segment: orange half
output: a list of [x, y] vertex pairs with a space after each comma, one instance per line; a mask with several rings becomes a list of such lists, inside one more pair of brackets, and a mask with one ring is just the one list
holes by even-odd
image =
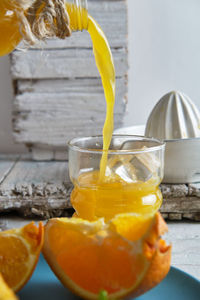
[[150, 261], [144, 254], [144, 247], [142, 238], [136, 241], [130, 241], [110, 228], [110, 224], [105, 224], [103, 218], [93, 222], [86, 221], [78, 218], [60, 218], [50, 220], [45, 227], [43, 253], [48, 263], [54, 272], [64, 285], [81, 297], [85, 299], [98, 299], [98, 295], [101, 290], [107, 291], [109, 299], [114, 299], [123, 298], [136, 288], [143, 279], [150, 265]]
[[110, 222], [106, 224], [103, 219], [92, 222], [77, 218], [67, 218], [51, 219], [45, 227], [44, 244], [43, 253], [48, 263], [56, 275], [65, 286], [84, 299], [99, 299], [99, 294], [102, 290], [107, 292], [109, 299], [124, 299], [140, 295], [155, 286], [165, 277], [168, 272], [170, 267], [171, 249], [161, 238], [161, 234], [165, 233], [167, 226], [160, 214], [150, 215], [146, 217], [133, 214], [123, 214], [115, 217]]
[[20, 290], [24, 286], [31, 276], [34, 270], [38, 260], [43, 243], [44, 229], [42, 222], [40, 222], [38, 228], [33, 222], [23, 227], [18, 229], [13, 229], [6, 231], [0, 232], [0, 272], [8, 285], [11, 288], [16, 292]]

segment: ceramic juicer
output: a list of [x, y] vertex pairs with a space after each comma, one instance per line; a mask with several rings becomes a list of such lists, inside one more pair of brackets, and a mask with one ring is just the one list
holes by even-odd
[[163, 182], [168, 183], [187, 183], [200, 182], [200, 112], [193, 102], [187, 96], [180, 92], [172, 91], [162, 97], [153, 109], [147, 121], [145, 132], [145, 136], [152, 137], [166, 141], [165, 164], [165, 169]]

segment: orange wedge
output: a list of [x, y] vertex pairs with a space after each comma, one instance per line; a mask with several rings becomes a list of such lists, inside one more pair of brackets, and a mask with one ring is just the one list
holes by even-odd
[[[107, 224], [105, 224], [103, 219], [92, 222], [77, 218], [66, 219], [68, 218], [51, 219], [45, 227], [43, 253], [47, 261], [54, 272], [65, 286], [84, 299], [99, 299], [99, 293], [103, 290], [107, 291], [109, 299], [124, 299], [129, 296], [135, 296], [135, 292], [138, 294], [143, 292], [143, 288], [140, 288], [151, 267], [156, 254], [160, 237], [157, 236], [158, 230], [157, 230], [159, 215], [148, 217], [144, 221], [140, 220], [143, 224], [142, 228], [133, 225], [139, 222], [139, 217], [135, 219], [133, 214], [123, 214], [116, 217]], [[159, 268], [159, 262], [155, 263]], [[150, 242], [154, 243], [152, 248]], [[156, 279], [157, 284], [160, 280]]]
[[9, 288], [3, 279], [3, 278], [0, 273], [0, 300], [16, 300], [18, 299], [13, 292], [12, 289]]
[[24, 286], [31, 276], [34, 270], [38, 260], [43, 243], [44, 229], [42, 222], [40, 222], [38, 228], [33, 222], [23, 227], [18, 229], [13, 229], [6, 231], [0, 232], [0, 271], [4, 279], [10, 288], [11, 288], [16, 292], [20, 290]]

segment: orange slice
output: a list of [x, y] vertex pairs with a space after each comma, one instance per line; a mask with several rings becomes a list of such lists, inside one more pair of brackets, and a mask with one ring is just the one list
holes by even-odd
[[45, 227], [44, 244], [43, 253], [47, 261], [54, 272], [64, 285], [81, 297], [85, 299], [98, 299], [98, 295], [101, 290], [107, 291], [109, 299], [114, 299], [123, 298], [132, 292], [137, 287], [144, 277], [150, 264], [149, 260], [144, 254], [144, 247], [142, 239], [135, 241], [130, 241], [112, 229], [109, 224], [105, 224], [103, 219], [92, 222], [77, 218], [61, 218], [59, 219], [51, 219]]
[[3, 279], [3, 278], [0, 273], [0, 300], [16, 300], [18, 299], [13, 292], [12, 289], [9, 288]]
[[10, 288], [11, 288], [16, 292], [20, 290], [26, 283], [31, 276], [34, 270], [38, 260], [43, 243], [44, 229], [42, 222], [40, 222], [38, 228], [33, 222], [23, 227], [18, 229], [13, 229], [6, 231], [0, 232], [0, 271], [4, 279]]

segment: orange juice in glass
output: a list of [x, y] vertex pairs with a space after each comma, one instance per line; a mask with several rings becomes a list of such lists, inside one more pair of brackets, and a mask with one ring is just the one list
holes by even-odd
[[103, 216], [107, 221], [117, 214], [129, 212], [143, 214], [156, 213], [162, 204], [162, 195], [159, 189], [159, 185], [163, 177], [164, 155], [165, 144], [155, 139], [151, 139], [137, 136], [113, 135], [110, 148], [107, 154], [107, 162], [104, 177], [100, 176], [100, 164], [102, 157], [103, 137], [99, 136], [78, 138], [73, 139], [69, 143], [69, 166], [70, 178], [74, 185], [74, 188], [71, 195], [71, 203], [75, 210], [78, 217], [89, 220], [94, 220]]

